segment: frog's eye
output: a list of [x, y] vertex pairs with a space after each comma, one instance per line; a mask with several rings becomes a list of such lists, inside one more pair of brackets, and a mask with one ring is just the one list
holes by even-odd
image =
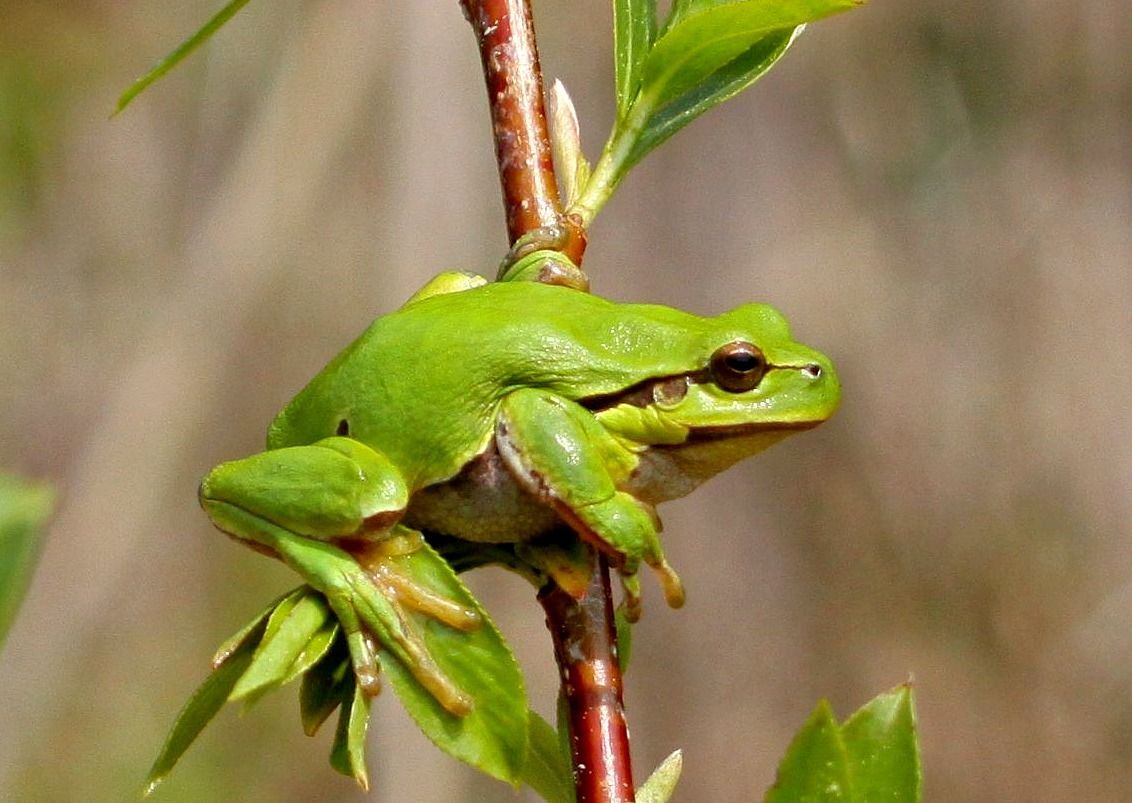
[[731, 393], [739, 393], [751, 390], [758, 386], [768, 369], [767, 361], [760, 349], [748, 342], [738, 341], [721, 346], [712, 356], [710, 366], [712, 377], [721, 388]]

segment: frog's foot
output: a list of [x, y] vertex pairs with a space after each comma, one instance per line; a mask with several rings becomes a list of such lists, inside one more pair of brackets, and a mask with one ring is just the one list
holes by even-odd
[[[650, 557], [647, 564], [656, 574], [661, 585], [667, 604], [674, 609], [682, 607], [686, 600], [682, 580], [662, 556], [654, 562]], [[619, 569], [624, 596], [626, 616], [630, 622], [638, 622], [642, 611], [640, 579], [636, 567], [628, 568], [623, 564]]]
[[264, 536], [268, 536], [273, 551], [299, 572], [310, 585], [323, 594], [342, 627], [359, 687], [371, 697], [380, 691], [378, 650], [387, 650], [445, 710], [456, 716], [465, 716], [474, 708], [473, 700], [450, 680], [432, 656], [417, 623], [408, 613], [415, 608], [405, 600], [425, 601], [421, 605], [426, 613], [439, 613], [439, 618], [465, 630], [470, 628], [479, 615], [450, 602], [439, 604], [431, 599], [437, 595], [428, 590], [415, 596], [398, 592], [405, 584], [387, 580], [389, 575], [381, 565], [382, 561], [394, 560], [396, 556], [372, 557], [368, 566], [363, 566], [356, 556], [344, 550], [341, 545], [318, 541], [293, 534], [266, 522], [259, 521], [254, 524]]
[[368, 571], [357, 577], [347, 577], [348, 591], [331, 589], [324, 592], [345, 633], [357, 682], [367, 695], [374, 696], [380, 691], [378, 652], [381, 644], [393, 651], [417, 681], [451, 714], [461, 717], [471, 713], [474, 701], [452, 682], [434, 660], [417, 628], [394, 598], [374, 580], [373, 574]]
[[464, 632], [472, 632], [482, 626], [482, 617], [475, 609], [461, 604], [434, 591], [412, 577], [397, 559], [417, 551], [424, 545], [423, 534], [400, 525], [390, 537], [374, 542], [362, 542], [348, 548], [374, 582], [402, 615], [406, 610], [417, 612]]
[[392, 636], [407, 658], [405, 663], [419, 683], [431, 693], [446, 710], [461, 717], [472, 711], [473, 703], [445, 674], [432, 657], [413, 614], [420, 614], [462, 632], [473, 632], [483, 625], [483, 619], [477, 610], [440, 594], [412, 576], [404, 559], [420, 548], [424, 542], [421, 533], [399, 526], [391, 537], [375, 542], [362, 542], [349, 546], [349, 551], [388, 604], [399, 626], [393, 630]]
[[570, 249], [578, 234], [567, 225], [559, 224], [535, 229], [522, 237], [515, 243], [500, 265], [497, 280], [502, 281], [532, 281], [568, 287], [585, 292], [589, 290], [589, 278], [564, 252]]
[[[641, 594], [638, 570], [642, 562], [656, 573], [668, 606], [675, 609], [682, 607], [685, 601], [685, 594], [682, 582], [665, 557], [658, 536], [661, 525], [654, 507], [619, 491], [607, 500], [572, 510], [561, 505], [555, 506], [560, 514], [578, 532], [581, 537], [607, 556], [620, 573], [625, 596], [626, 612], [630, 621], [638, 621], [641, 611]], [[602, 532], [615, 534], [603, 537]]]

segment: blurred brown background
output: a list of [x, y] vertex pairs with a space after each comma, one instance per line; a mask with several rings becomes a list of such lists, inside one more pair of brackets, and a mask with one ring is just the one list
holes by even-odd
[[[642, 163], [596, 223], [586, 264], [602, 294], [713, 313], [748, 299], [770, 300], [786, 312], [801, 339], [831, 353], [841, 370], [847, 399], [833, 422], [727, 474], [665, 512], [668, 553], [690, 589], [689, 607], [670, 612], [650, 582], [627, 693], [639, 780], [674, 747], [686, 750], [679, 801], [749, 801], [759, 797], [791, 735], [822, 695], [844, 716], [876, 693], [915, 676], [930, 801], [1126, 801], [1132, 787], [1132, 247], [1132, 6], [1112, 0], [876, 3], [810, 29], [770, 77], [695, 124]], [[456, 2], [253, 2], [207, 49], [108, 122], [116, 93], [221, 5], [218, 1], [9, 3], [0, 6], [0, 467], [57, 482], [64, 497], [39, 572], [0, 662], [0, 800], [129, 800], [180, 705], [204, 673], [212, 648], [294, 579], [286, 571], [213, 532], [195, 503], [196, 479], [214, 463], [258, 450], [269, 418], [334, 352], [438, 270], [455, 266], [490, 272], [506, 246], [477, 54]], [[161, 790], [161, 800], [363, 800], [326, 762], [330, 734], [304, 738], [291, 693], [270, 697], [244, 718], [222, 713]], [[576, 99], [590, 158], [596, 157], [613, 109], [608, 1], [535, 4], [545, 75], [563, 77]], [[516, 794], [438, 755], [388, 697], [378, 704], [370, 733], [372, 800], [516, 800]], [[471, 577], [527, 666], [535, 707], [550, 713], [555, 681], [540, 610], [521, 581], [495, 569]]]

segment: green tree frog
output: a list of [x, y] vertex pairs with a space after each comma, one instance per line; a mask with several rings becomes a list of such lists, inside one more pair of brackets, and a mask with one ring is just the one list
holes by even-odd
[[661, 549], [655, 504], [687, 494], [704, 480], [794, 432], [814, 427], [832, 414], [839, 400], [839, 383], [827, 357], [793, 341], [784, 317], [767, 305], [746, 304], [716, 317], [702, 317], [664, 306], [616, 303], [578, 290], [531, 281], [488, 282], [469, 274], [447, 273], [435, 278], [397, 311], [379, 318], [288, 403], [270, 426], [266, 452], [217, 466], [201, 483], [200, 501], [217, 528], [290, 565], [327, 598], [343, 629], [360, 686], [370, 692], [377, 688], [375, 649], [389, 649], [446, 710], [458, 717], [474, 705], [437, 667], [405, 618], [410, 609], [465, 631], [479, 626], [478, 613], [397, 573], [389, 556], [420, 547], [422, 530], [482, 544], [525, 544], [564, 525], [608, 557], [622, 577], [630, 617], [639, 614], [639, 565], [655, 570], [670, 606], [681, 606], [685, 592]]

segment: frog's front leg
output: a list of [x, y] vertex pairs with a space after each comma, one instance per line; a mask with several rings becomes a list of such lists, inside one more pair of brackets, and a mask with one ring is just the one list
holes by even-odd
[[361, 443], [345, 437], [333, 437], [310, 445], [272, 450], [218, 466], [203, 481], [199, 492], [202, 506], [219, 529], [283, 560], [326, 597], [345, 633], [360, 687], [372, 694], [378, 689], [378, 668], [373, 640], [398, 658], [447, 711], [460, 716], [470, 712], [473, 703], [440, 671], [407, 613], [414, 609], [464, 631], [480, 626], [478, 612], [421, 587], [397, 571], [395, 557], [420, 547], [419, 534], [395, 524], [406, 507], [408, 492], [400, 473], [384, 456]]
[[562, 252], [570, 247], [572, 232], [568, 225], [559, 223], [534, 229], [521, 237], [514, 243], [498, 269], [497, 281], [531, 281], [567, 287], [585, 292], [589, 292], [589, 280], [587, 274]]
[[637, 458], [605, 431], [589, 411], [578, 404], [542, 390], [526, 389], [514, 392], [504, 400], [496, 432], [496, 444], [508, 468], [525, 488], [557, 512], [581, 537], [611, 557], [621, 573], [627, 594], [627, 608], [631, 619], [639, 615], [639, 581], [636, 574], [641, 560], [656, 571], [669, 606], [680, 607], [685, 600], [681, 582], [666, 560], [658, 536], [660, 525], [652, 506], [617, 488], [635, 464]]

